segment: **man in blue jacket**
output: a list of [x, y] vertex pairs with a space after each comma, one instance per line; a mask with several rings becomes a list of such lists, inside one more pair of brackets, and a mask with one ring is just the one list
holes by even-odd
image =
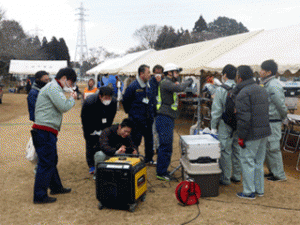
[[150, 71], [150, 67], [144, 64], [139, 67], [137, 79], [130, 84], [127, 88], [124, 94], [123, 99], [123, 105], [125, 112], [129, 114], [129, 118], [133, 120], [135, 126], [131, 134], [134, 145], [138, 147], [141, 142], [142, 136], [144, 137], [145, 147], [145, 162], [152, 165], [155, 165], [153, 158], [154, 153], [153, 148], [153, 138], [152, 127], [156, 110], [155, 106], [156, 98], [155, 91], [158, 87], [158, 83], [154, 77], [151, 78]]
[[35, 75], [35, 82], [34, 82], [30, 91], [27, 98], [29, 115], [30, 120], [34, 122], [35, 120], [35, 106], [36, 102], [40, 89], [46, 85], [49, 81], [49, 74], [45, 71], [38, 71]]
[[[49, 74], [45, 71], [38, 71], [35, 75], [35, 81], [32, 86], [32, 87], [27, 97], [28, 108], [29, 114], [29, 119], [34, 122], [35, 122], [35, 107], [38, 95], [40, 91], [40, 89], [44, 87], [49, 81]], [[37, 167], [37, 163], [34, 170], [34, 173], [36, 173]]]

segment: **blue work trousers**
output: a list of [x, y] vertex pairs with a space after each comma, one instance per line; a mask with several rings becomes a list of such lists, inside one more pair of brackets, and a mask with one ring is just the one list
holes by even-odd
[[245, 144], [245, 148], [241, 150], [241, 162], [243, 181], [243, 194], [259, 193], [264, 194], [264, 166], [263, 168], [266, 153], [266, 149], [267, 137], [258, 140], [246, 141]]
[[172, 154], [173, 140], [174, 120], [174, 119], [168, 116], [162, 115], [159, 114], [156, 119], [156, 127], [159, 138], [159, 144], [157, 162], [157, 175], [161, 176], [166, 175], [168, 174], [167, 170], [170, 164]]
[[281, 132], [281, 122], [271, 122], [270, 125], [272, 133], [268, 138], [267, 143], [266, 157], [265, 159], [268, 170], [273, 173], [274, 177], [275, 177], [282, 180], [286, 179], [286, 174], [285, 176], [283, 161], [282, 154], [280, 146]]
[[145, 149], [145, 162], [148, 162], [153, 160], [154, 151], [153, 150], [153, 132], [152, 134], [153, 119], [146, 119], [145, 121], [141, 121], [132, 118], [135, 126], [131, 133], [132, 140], [134, 144], [136, 147], [140, 146], [142, 138], [143, 137], [144, 137]]
[[58, 191], [63, 188], [58, 172], [57, 167], [56, 168], [58, 162], [57, 149], [56, 142], [57, 144], [57, 139], [56, 135], [51, 132], [33, 129], [31, 132], [32, 134], [33, 142], [36, 152], [38, 156], [38, 165], [36, 174], [35, 178], [34, 191], [34, 201], [42, 201], [48, 197], [47, 191], [49, 187], [53, 191]]

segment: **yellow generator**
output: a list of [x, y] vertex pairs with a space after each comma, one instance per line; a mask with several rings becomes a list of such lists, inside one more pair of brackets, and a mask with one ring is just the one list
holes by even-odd
[[138, 200], [145, 201], [145, 199], [147, 188], [147, 178], [146, 167], [143, 159], [138, 156], [137, 157], [130, 155], [132, 156], [123, 156], [113, 157], [103, 162], [98, 163], [96, 167], [96, 196], [99, 201], [98, 208], [103, 209], [104, 207], [118, 209], [126, 209], [133, 213], [137, 205]]

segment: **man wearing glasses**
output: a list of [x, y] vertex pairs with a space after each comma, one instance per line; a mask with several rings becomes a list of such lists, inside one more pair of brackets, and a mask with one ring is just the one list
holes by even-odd
[[[38, 156], [38, 166], [35, 179], [34, 192], [34, 197], [33, 201], [35, 204], [52, 203], [56, 201], [57, 198], [49, 197], [47, 193], [48, 187], [51, 190], [50, 195], [69, 193], [72, 189], [68, 188], [64, 188], [62, 184], [58, 173], [57, 166], [58, 159], [57, 152], [57, 136], [61, 126], [62, 120], [62, 115], [74, 106], [77, 95], [73, 90], [74, 84], [77, 78], [74, 70], [70, 68], [64, 68], [59, 71], [54, 79], [44, 87], [40, 91], [37, 99], [35, 113], [35, 122], [31, 130], [34, 146]], [[71, 92], [70, 98], [66, 98], [64, 92]]]

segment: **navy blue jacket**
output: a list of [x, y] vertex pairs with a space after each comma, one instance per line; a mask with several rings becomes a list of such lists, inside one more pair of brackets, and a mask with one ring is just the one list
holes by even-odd
[[[127, 88], [123, 96], [123, 107], [126, 113], [129, 114], [129, 117], [139, 121], [140, 122], [144, 123], [147, 119], [153, 119], [156, 114], [156, 92], [158, 84], [158, 83], [153, 76], [149, 82], [150, 85], [147, 84], [143, 89], [138, 81], [138, 80], [133, 81]], [[148, 99], [148, 104], [145, 103], [144, 99]]]
[[35, 120], [35, 106], [36, 102], [39, 92], [42, 87], [35, 82], [32, 87], [29, 93], [28, 94], [27, 99], [29, 115], [29, 119], [34, 122]]

